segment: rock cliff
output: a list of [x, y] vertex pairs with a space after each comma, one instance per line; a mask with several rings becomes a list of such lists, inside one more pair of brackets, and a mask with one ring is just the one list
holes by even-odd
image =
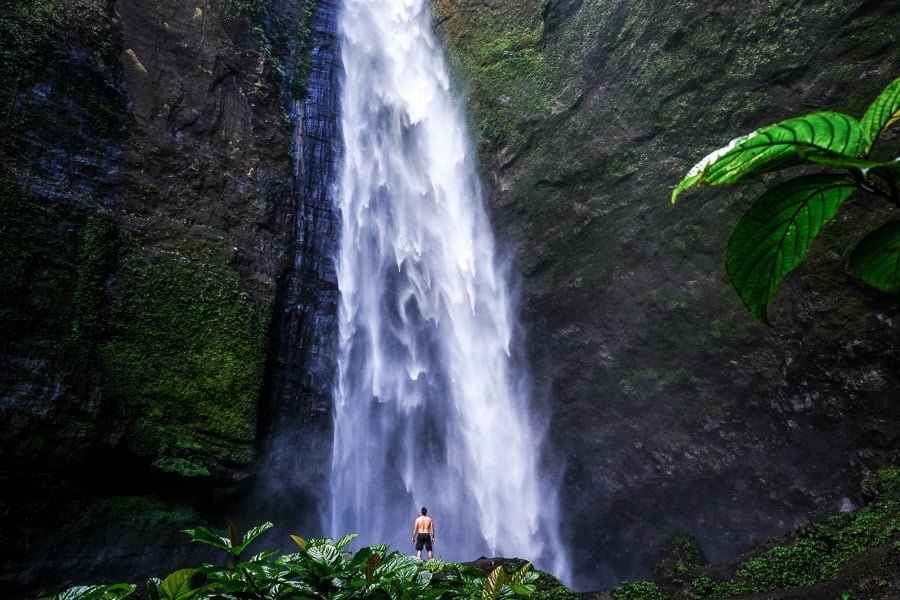
[[892, 2], [696, 2], [564, 0], [501, 2], [436, 0], [438, 23], [466, 86], [496, 227], [515, 263], [537, 386], [550, 402], [549, 447], [561, 469], [561, 501], [580, 588], [649, 574], [653, 555], [676, 530], [695, 534], [712, 561], [730, 556], [758, 537], [782, 532], [805, 519], [856, 504], [860, 478], [878, 464], [897, 459], [900, 448], [899, 301], [864, 288], [845, 268], [848, 253], [864, 232], [887, 219], [896, 209], [860, 195], [815, 246], [808, 262], [790, 279], [771, 310], [773, 327], [762, 325], [745, 312], [724, 279], [723, 254], [729, 230], [758, 187], [699, 190], [670, 207], [670, 190], [694, 162], [737, 135], [790, 116], [829, 108], [860, 116], [882, 88], [899, 74], [898, 7]]
[[[898, 76], [900, 6], [886, 0], [706, 2], [647, 0], [434, 0], [439, 25], [467, 96], [497, 233], [514, 264], [538, 399], [550, 405], [546, 459], [557, 474], [579, 589], [649, 576], [657, 551], [679, 530], [694, 535], [712, 562], [734, 556], [757, 539], [859, 503], [859, 481], [877, 466], [900, 458], [899, 301], [861, 286], [845, 269], [846, 256], [861, 233], [889, 217], [892, 208], [855, 196], [772, 306], [773, 328], [752, 320], [724, 281], [721, 257], [729, 229], [757, 188], [691, 191], [676, 208], [668, 204], [669, 191], [691, 164], [735, 135], [798, 113], [830, 108], [858, 115], [887, 82]], [[275, 398], [296, 400], [317, 432], [326, 432], [327, 341], [316, 336], [329, 327], [334, 291], [329, 266], [302, 246], [335, 226], [332, 217], [302, 203], [316, 193], [304, 172], [321, 156], [292, 151], [291, 109], [317, 74], [308, 72], [310, 2], [298, 0], [23, 0], [0, 9], [0, 282], [0, 428], [0, 526], [5, 594], [37, 581], [140, 579], [180, 562], [177, 528], [219, 516], [246, 478], [262, 431], [285, 409]], [[305, 114], [313, 129], [326, 122], [313, 106]], [[311, 360], [309, 371], [291, 372], [296, 356]]]
[[30, 0], [4, 5], [2, 12], [2, 148], [0, 171], [2, 218], [2, 362], [2, 519], [5, 591], [14, 594], [18, 583], [124, 573], [135, 564], [165, 564], [179, 525], [197, 521], [209, 506], [214, 514], [246, 475], [253, 458], [271, 315], [280, 279], [291, 265], [296, 201], [289, 125], [272, 51], [264, 46], [271, 25], [254, 22], [253, 1], [83, 0], [62, 3]]

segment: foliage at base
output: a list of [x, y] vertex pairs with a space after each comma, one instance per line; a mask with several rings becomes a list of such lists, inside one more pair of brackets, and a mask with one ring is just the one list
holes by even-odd
[[[511, 572], [500, 566], [486, 576], [465, 565], [446, 563], [439, 559], [423, 562], [418, 558], [390, 550], [384, 545], [365, 547], [352, 554], [344, 548], [357, 536], [349, 534], [338, 540], [325, 538], [308, 540], [296, 535], [291, 536], [296, 546], [295, 553], [280, 554], [277, 550], [260, 551], [244, 559], [251, 545], [272, 527], [271, 523], [263, 523], [240, 535], [230, 521], [226, 532], [218, 532], [202, 527], [183, 530], [192, 540], [222, 551], [227, 559], [224, 565], [206, 564], [200, 567], [179, 569], [163, 579], [151, 578], [146, 585], [149, 600], [186, 600], [251, 598], [259, 600], [296, 599], [348, 600], [352, 598], [367, 598], [389, 600], [446, 600], [480, 598], [486, 600], [510, 600], [535, 596], [537, 575], [528, 562]], [[138, 587], [128, 582], [105, 585], [76, 586], [60, 592], [51, 600], [120, 600], [134, 595]]]
[[[772, 546], [755, 554], [739, 564], [732, 579], [715, 579], [695, 571], [693, 577], [678, 576], [667, 581], [665, 592], [654, 581], [644, 581], [622, 585], [613, 590], [613, 600], [717, 599], [732, 598], [784, 589], [810, 586], [839, 579], [854, 580], [852, 572], [871, 553], [900, 555], [900, 467], [886, 467], [872, 474], [865, 485], [877, 495], [871, 503], [852, 512], [831, 517], [821, 522], [804, 527], [789, 537], [787, 543]], [[676, 588], [683, 581], [684, 588]]]

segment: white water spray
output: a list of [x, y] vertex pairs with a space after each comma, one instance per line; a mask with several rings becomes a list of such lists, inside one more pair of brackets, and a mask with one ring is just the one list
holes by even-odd
[[345, 154], [340, 186], [342, 237], [338, 273], [340, 286], [338, 380], [335, 392], [331, 535], [359, 532], [361, 544], [388, 543], [394, 548], [409, 552], [412, 524], [421, 506], [427, 506], [437, 525], [436, 553], [451, 560], [470, 560], [482, 555], [523, 556], [564, 577], [566, 564], [558, 545], [555, 492], [541, 489], [538, 469], [541, 435], [533, 428], [525, 378], [514, 371], [509, 350], [514, 324], [506, 283], [496, 263], [495, 249], [460, 108], [450, 91], [449, 70], [433, 33], [427, 0], [345, 0], [339, 23], [343, 58], [342, 125]]

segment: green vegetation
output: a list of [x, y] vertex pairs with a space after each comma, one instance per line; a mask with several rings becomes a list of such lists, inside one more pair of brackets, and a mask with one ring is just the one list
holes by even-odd
[[59, 203], [45, 202], [26, 192], [8, 178], [0, 174], [0, 284], [5, 292], [0, 297], [0, 320], [4, 325], [0, 333], [1, 339], [20, 344], [63, 343], [71, 326], [68, 312], [59, 308], [67, 306], [75, 275], [75, 257], [65, 251], [71, 229], [79, 226]]
[[265, 0], [225, 0], [224, 11], [226, 20], [233, 21], [240, 17], [246, 22], [273, 69], [283, 81], [290, 81], [290, 98], [299, 99], [305, 97], [307, 81], [311, 66], [312, 21], [316, 6], [317, 0], [302, 0], [299, 4], [299, 14], [293, 19], [282, 13], [277, 13], [269, 9]]
[[530, 135], [520, 125], [535, 115], [549, 114], [557, 92], [550, 87], [540, 45], [543, 33], [543, 25], [533, 7], [511, 6], [500, 12], [485, 10], [474, 13], [460, 14], [466, 8], [443, 0], [434, 3], [435, 10], [443, 17], [449, 17], [441, 22], [461, 50], [451, 49], [451, 56], [456, 67], [465, 74], [465, 79], [471, 82], [471, 117], [474, 131], [491, 151], [522, 146]]
[[700, 544], [694, 536], [679, 531], [666, 541], [661, 550], [654, 573], [655, 577], [660, 578], [680, 575], [706, 565], [708, 562]]
[[78, 506], [77, 519], [68, 522], [64, 527], [74, 535], [92, 528], [107, 526], [112, 522], [121, 523], [123, 527], [136, 528], [143, 530], [152, 530], [160, 528], [183, 528], [197, 522], [199, 518], [197, 511], [193, 508], [184, 504], [170, 503], [152, 496], [112, 496], [114, 497], [95, 498], [84, 505]]
[[[900, 78], [891, 83], [871, 105], [861, 120], [837, 112], [820, 112], [779, 122], [732, 140], [728, 145], [713, 152], [696, 164], [673, 190], [672, 203], [691, 186], [735, 184], [750, 177], [801, 165], [840, 169], [847, 173], [805, 174], [772, 187], [756, 199], [734, 228], [726, 252], [726, 269], [730, 282], [749, 311], [763, 321], [767, 321], [767, 306], [785, 277], [803, 261], [812, 242], [835, 215], [842, 203], [856, 190], [862, 190], [886, 199], [900, 208], [900, 192], [897, 179], [900, 172], [900, 157], [886, 161], [873, 159], [870, 155], [875, 144], [886, 130], [900, 119]], [[871, 233], [859, 243], [850, 258], [851, 267], [867, 283], [876, 289], [895, 294], [900, 293], [900, 222], [891, 222]]]
[[[113, 49], [113, 35], [106, 3], [93, 0], [71, 0], [62, 3], [46, 0], [25, 0], [4, 5], [0, 18], [0, 93], [0, 129], [6, 132], [0, 139], [0, 150], [12, 150], [18, 142], [20, 133], [26, 130], [48, 131], [57, 135], [62, 128], [59, 119], [71, 116], [65, 113], [75, 107], [70, 106], [60, 110], [62, 103], [57, 102], [52, 114], [28, 98], [23, 103], [20, 95], [41, 78], [46, 80], [48, 71], [57, 71], [49, 78], [58, 82], [60, 89], [75, 100], [77, 116], [85, 121], [96, 137], [107, 137], [121, 131], [124, 107], [119, 92], [105, 77], [104, 70]], [[60, 55], [77, 47], [87, 55], [91, 77], [87, 82], [83, 72], [71, 73], [71, 69], [85, 69], [60, 59]]]
[[[900, 468], [888, 467], [875, 472], [866, 484], [877, 495], [871, 503], [852, 512], [831, 517], [821, 522], [803, 527], [789, 538], [788, 543], [771, 546], [756, 553], [739, 564], [732, 579], [714, 579], [704, 574], [696, 574], [691, 578], [677, 577], [668, 582], [664, 593], [655, 582], [647, 581], [626, 584], [613, 589], [613, 600], [665, 600], [669, 598], [714, 599], [731, 598], [789, 588], [810, 586], [848, 576], [852, 581], [852, 570], [865, 561], [865, 557], [878, 552], [900, 553]], [[686, 583], [684, 589], [675, 589], [682, 581]]]
[[190, 477], [208, 474], [208, 461], [249, 462], [256, 428], [256, 409], [264, 368], [264, 348], [268, 311], [257, 306], [243, 294], [238, 276], [229, 266], [230, 255], [220, 243], [199, 249], [173, 251], [171, 256], [145, 257], [140, 249], [140, 239], [133, 240], [123, 248], [118, 273], [123, 289], [112, 301], [108, 337], [101, 342], [99, 352], [108, 394], [115, 399], [125, 421], [133, 424], [129, 442], [133, 451], [140, 456], [153, 457], [156, 468]]
[[656, 583], [649, 581], [643, 581], [624, 584], [613, 589], [612, 594], [613, 600], [667, 600], [667, 598], [660, 590]]
[[98, 214], [89, 217], [84, 229], [76, 267], [76, 276], [72, 300], [73, 308], [72, 328], [70, 336], [71, 343], [82, 358], [80, 362], [85, 365], [92, 354], [101, 329], [101, 314], [104, 302], [105, 282], [112, 270], [114, 234], [113, 225], [105, 215]]
[[[183, 530], [192, 540], [222, 551], [228, 560], [224, 566], [206, 564], [201, 567], [180, 569], [161, 579], [152, 578], [146, 583], [147, 594], [151, 600], [195, 600], [221, 598], [348, 600], [352, 598], [366, 598], [388, 600], [468, 600], [474, 598], [496, 600], [535, 597], [537, 574], [527, 562], [511, 573], [501, 565], [485, 576], [465, 565], [446, 563], [440, 559], [424, 562], [381, 545], [362, 548], [354, 554], [344, 549], [357, 536], [348, 535], [336, 541], [331, 539], [307, 539], [291, 535], [298, 551], [286, 555], [274, 550], [258, 552], [244, 559], [249, 547], [273, 525], [265, 522], [240, 536], [231, 522], [225, 534], [202, 527]], [[53, 600], [118, 600], [134, 595], [138, 586], [128, 583], [72, 587], [53, 596]]]

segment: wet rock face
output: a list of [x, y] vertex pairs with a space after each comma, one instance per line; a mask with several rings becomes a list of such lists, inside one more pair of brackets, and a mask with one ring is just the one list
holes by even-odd
[[[237, 250], [233, 259], [249, 293], [271, 303], [291, 243], [290, 233], [294, 219], [289, 134], [281, 115], [277, 85], [264, 55], [231, 3], [124, 0], [115, 5], [122, 28], [121, 64], [134, 118], [133, 132], [124, 162], [130, 167], [127, 184], [134, 187], [146, 186], [161, 197], [153, 211], [161, 216], [195, 221], [215, 234], [222, 231]], [[134, 202], [146, 210], [146, 196]]]
[[284, 280], [272, 328], [272, 356], [268, 370], [261, 423], [261, 457], [252, 491], [244, 503], [252, 515], [267, 514], [285, 534], [297, 531], [318, 531], [320, 515], [325, 514], [330, 472], [330, 443], [332, 435], [331, 397], [336, 373], [338, 288], [335, 257], [338, 250], [340, 218], [332, 195], [342, 150], [339, 129], [340, 51], [337, 35], [338, 0], [319, 0], [312, 23], [311, 47], [314, 60], [306, 83], [306, 97], [293, 106], [296, 125], [295, 153], [300, 184], [298, 217], [294, 230], [294, 265]]
[[668, 201], [672, 188], [694, 162], [737, 135], [793, 115], [830, 108], [858, 116], [897, 72], [896, 32], [886, 24], [898, 18], [898, 7], [885, 2], [747, 3], [550, 1], [541, 8], [529, 3], [438, 2], [440, 28], [470, 92], [470, 115], [489, 185], [495, 227], [516, 262], [536, 384], [552, 406], [547, 449], [562, 464], [561, 501], [580, 588], [647, 576], [664, 541], [678, 529], [696, 535], [711, 561], [734, 555], [760, 537], [782, 532], [805, 519], [857, 502], [860, 477], [878, 464], [898, 459], [900, 305], [896, 299], [865, 288], [845, 271], [846, 257], [858, 239], [897, 211], [877, 200], [856, 195], [813, 248], [807, 263], [791, 276], [770, 310], [771, 328], [754, 321], [725, 282], [722, 264], [728, 232], [760, 185], [691, 191], [673, 208]]
[[[177, 547], [187, 547], [177, 530], [211, 517], [221, 524], [220, 506], [246, 476], [253, 457], [269, 321], [281, 279], [291, 264], [296, 206], [289, 129], [284, 122], [278, 79], [235, 3], [127, 0], [54, 3], [32, 0], [3, 9], [0, 21], [4, 41], [2, 79], [4, 113], [0, 119], [0, 203], [2, 230], [0, 280], [9, 292], [0, 303], [0, 395], [2, 521], [3, 563], [11, 566], [4, 590], [84, 576], [101, 577], [140, 578], [179, 561]], [[158, 551], [148, 551], [143, 540], [152, 539]]]

